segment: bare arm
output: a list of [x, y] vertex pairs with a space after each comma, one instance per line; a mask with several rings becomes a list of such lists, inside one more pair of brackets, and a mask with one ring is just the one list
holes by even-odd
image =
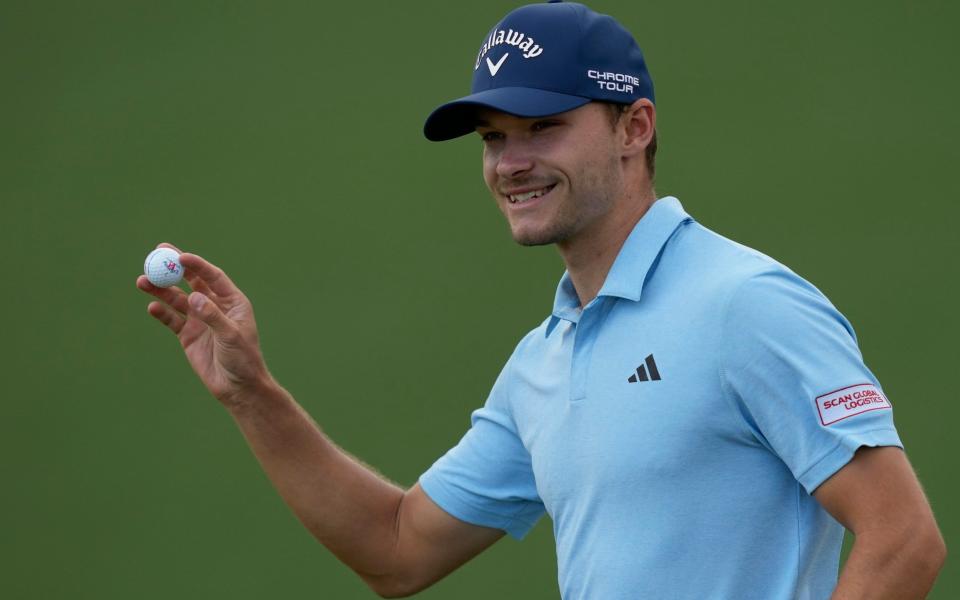
[[161, 300], [150, 304], [147, 311], [176, 334], [192, 367], [211, 392], [229, 410], [267, 474], [287, 504], [312, 534], [380, 594], [391, 597], [409, 595], [437, 581], [504, 536], [502, 531], [468, 524], [457, 520], [435, 505], [417, 485], [406, 491], [386, 481], [334, 445], [290, 395], [271, 377], [261, 356], [251, 303], [222, 271], [195, 254], [182, 254], [180, 258], [193, 291], [189, 296], [177, 288], [155, 288], [141, 275], [137, 287]]
[[828, 512], [854, 534], [855, 541], [831, 600], [885, 599], [896, 600], [922, 599], [926, 597], [945, 559], [946, 548], [929, 505], [903, 451], [896, 447], [860, 448], [849, 463], [814, 491], [814, 496]]

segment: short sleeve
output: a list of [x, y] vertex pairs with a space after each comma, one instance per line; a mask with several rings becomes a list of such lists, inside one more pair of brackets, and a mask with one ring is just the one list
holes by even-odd
[[849, 462], [860, 446], [903, 446], [893, 424], [891, 405], [872, 372], [865, 366], [851, 325], [816, 288], [785, 268], [757, 275], [742, 283], [731, 297], [724, 320], [721, 356], [721, 375], [729, 395], [760, 442], [781, 458], [808, 493], [812, 493], [820, 484]]
[[507, 391], [509, 366], [509, 361], [495, 383], [484, 407], [473, 412], [470, 427], [459, 443], [433, 464], [419, 479], [421, 487], [431, 499], [452, 516], [472, 524], [501, 529], [518, 539], [523, 538], [545, 511], [537, 492], [529, 454], [518, 436], [515, 424], [509, 410]]

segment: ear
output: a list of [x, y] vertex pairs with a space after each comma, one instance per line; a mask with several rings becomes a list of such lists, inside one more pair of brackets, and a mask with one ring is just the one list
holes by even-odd
[[623, 157], [642, 155], [650, 143], [655, 131], [656, 123], [655, 107], [649, 99], [641, 98], [634, 102], [630, 107], [626, 109], [621, 117], [620, 124], [625, 134], [623, 141]]

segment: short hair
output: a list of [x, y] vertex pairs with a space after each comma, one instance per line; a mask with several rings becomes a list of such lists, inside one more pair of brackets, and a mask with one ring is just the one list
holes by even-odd
[[[632, 105], [621, 103], [600, 101], [601, 104], [605, 105], [607, 109], [611, 127], [616, 128], [623, 114]], [[655, 171], [655, 157], [657, 150], [657, 133], [655, 128], [653, 135], [648, 145], [645, 150], [645, 159], [651, 183], [653, 182]]]

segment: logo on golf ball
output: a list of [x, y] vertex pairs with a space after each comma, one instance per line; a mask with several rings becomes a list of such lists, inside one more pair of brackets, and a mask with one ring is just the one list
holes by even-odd
[[148, 255], [144, 263], [144, 273], [152, 284], [159, 287], [169, 287], [178, 283], [181, 279], [184, 272], [184, 268], [179, 262], [179, 253], [169, 248], [162, 247], [154, 250]]

